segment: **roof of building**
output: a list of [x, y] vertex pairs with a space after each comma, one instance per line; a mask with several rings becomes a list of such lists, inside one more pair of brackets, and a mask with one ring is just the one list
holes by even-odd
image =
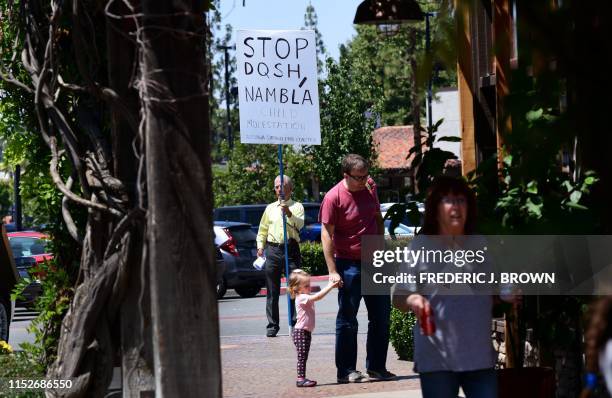
[[410, 149], [414, 146], [413, 126], [386, 126], [374, 130], [373, 135], [373, 144], [377, 153], [378, 168], [387, 169], [405, 169], [409, 168], [412, 156], [408, 159], [406, 158]]

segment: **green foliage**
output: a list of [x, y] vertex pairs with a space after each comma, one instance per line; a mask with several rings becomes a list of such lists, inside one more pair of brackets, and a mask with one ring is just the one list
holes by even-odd
[[[12, 86], [0, 81], [3, 91], [0, 95], [0, 138], [4, 143], [2, 169], [14, 171], [16, 165], [21, 165], [22, 171], [20, 182], [20, 190], [24, 216], [32, 217], [34, 224], [56, 225], [60, 228], [61, 219], [61, 196], [49, 174], [50, 153], [38, 131], [38, 121], [32, 111], [34, 107], [30, 98], [24, 96]], [[66, 177], [71, 174], [64, 156], [60, 160], [60, 170]]]
[[349, 153], [357, 153], [371, 160], [375, 160], [375, 154], [372, 149], [372, 134], [375, 124], [375, 117], [371, 116], [378, 113], [380, 101], [372, 102], [367, 98], [380, 98], [380, 89], [371, 75], [358, 73], [354, 70], [349, 62], [342, 58], [338, 64], [329, 58], [327, 62], [328, 70], [327, 80], [323, 81], [320, 90], [322, 142], [320, 146], [312, 146], [307, 149], [307, 153], [312, 154], [315, 174], [320, 180], [322, 190], [329, 190], [341, 177], [340, 166], [342, 157]]
[[461, 140], [459, 137], [449, 136], [440, 137], [436, 139], [436, 134], [444, 119], [440, 119], [428, 129], [422, 128], [421, 135], [425, 140], [421, 148], [421, 153], [417, 153], [418, 147], [412, 147], [409, 151], [408, 156], [415, 155], [411, 163], [411, 167], [417, 170], [416, 175], [417, 184], [419, 193], [417, 197], [419, 200], [424, 201], [427, 190], [435, 178], [442, 175], [447, 161], [458, 158], [452, 152], [446, 151], [436, 147], [436, 143], [443, 142], [456, 142]]
[[315, 40], [317, 52], [317, 71], [320, 76], [324, 71], [325, 64], [324, 59], [325, 61], [327, 55], [327, 51], [323, 41], [322, 35], [318, 28], [318, 17], [315, 9], [310, 2], [306, 8], [304, 19], [304, 28], [315, 31]]
[[23, 278], [15, 288], [12, 294], [13, 300], [19, 297], [23, 291], [36, 276], [41, 282], [42, 294], [35, 301], [35, 308], [39, 313], [27, 330], [35, 336], [35, 343], [22, 343], [21, 347], [35, 360], [33, 365], [38, 373], [44, 374], [47, 367], [56, 359], [61, 322], [68, 309], [74, 293], [69, 276], [65, 269], [59, 267], [55, 260], [45, 262], [30, 270], [31, 278]]
[[13, 188], [11, 183], [7, 181], [0, 181], [0, 215], [4, 215], [9, 213], [13, 200], [12, 201], [13, 193]]
[[[422, 11], [435, 12], [435, 16], [430, 17], [431, 39], [431, 48], [429, 53], [424, 50], [418, 53], [417, 65], [419, 65], [417, 77], [417, 84], [423, 88], [431, 77], [434, 94], [437, 88], [452, 87], [457, 87], [457, 61], [458, 57], [456, 44], [457, 32], [457, 22], [455, 18], [456, 12], [453, 11], [453, 7], [449, 5], [444, 1], [433, 1], [421, 2]], [[422, 22], [419, 29], [424, 29]]]
[[[413, 123], [413, 92], [421, 93], [418, 107], [422, 108], [423, 93], [429, 73], [420, 73], [416, 88], [410, 62], [418, 58], [423, 70], [436, 68], [433, 81], [434, 88], [456, 86], [456, 57], [451, 63], [447, 54], [453, 47], [445, 40], [446, 36], [438, 33], [436, 26], [443, 26], [439, 32], [445, 32], [455, 25], [448, 13], [442, 13], [432, 20], [433, 52], [425, 57], [425, 23], [404, 25], [393, 35], [383, 35], [373, 26], [356, 26], [357, 35], [346, 45], [341, 47], [341, 54], [338, 62], [327, 60], [327, 77], [320, 85], [322, 146], [309, 148], [314, 157], [316, 174], [320, 179], [323, 192], [332, 187], [341, 176], [340, 169], [341, 158], [348, 153], [357, 153], [371, 160], [376, 160], [376, 155], [372, 149], [371, 132], [380, 125], [401, 125]], [[437, 10], [437, 3], [425, 1], [421, 5], [427, 11]]]
[[368, 83], [377, 86], [376, 90], [365, 88], [361, 94], [366, 102], [376, 103], [380, 100], [380, 109], [378, 109], [381, 119], [382, 125], [403, 125], [412, 123], [412, 94], [414, 90], [412, 71], [408, 61], [423, 49], [422, 42], [423, 35], [421, 30], [417, 29], [415, 33], [418, 33], [416, 49], [413, 54], [409, 52], [409, 44], [411, 40], [411, 35], [415, 28], [411, 26], [402, 25], [399, 31], [393, 36], [385, 36], [380, 34], [374, 26], [356, 26], [357, 35], [348, 43], [345, 53], [339, 62], [348, 64], [352, 74], [368, 77]]
[[[563, 8], [553, 12], [543, 7], [529, 4], [523, 12], [533, 20], [546, 19], [545, 27], [533, 26], [518, 31], [520, 67], [512, 70], [510, 90], [498, 115], [497, 125], [502, 128], [500, 162], [495, 157], [485, 160], [468, 178], [478, 195], [479, 231], [488, 234], [596, 234], [606, 231], [598, 216], [597, 198], [592, 193], [598, 186], [599, 176], [583, 167], [590, 162], [580, 156], [583, 143], [589, 141], [607, 148], [599, 132], [591, 133], [588, 129], [599, 130], [580, 119], [580, 111], [585, 109], [589, 121], [592, 115], [602, 114], [580, 95], [584, 87], [571, 87], [572, 83], [589, 86], [575, 76], [584, 76], [590, 64], [582, 62], [576, 63], [574, 55], [567, 59], [565, 54], [574, 54], [575, 24]], [[523, 340], [526, 328], [533, 328], [543, 358], [552, 351], [580, 345], [584, 307], [589, 298], [577, 296], [552, 296], [528, 297], [519, 316], [519, 340]], [[573, 43], [561, 51], [548, 45], [554, 40]], [[540, 59], [556, 60], [554, 68], [538, 67]], [[522, 358], [522, 343], [515, 347], [508, 347], [515, 358]], [[606, 131], [608, 120], [601, 124], [601, 131]], [[541, 59], [531, 58], [536, 54], [545, 54]], [[566, 34], [571, 31], [571, 40]]]
[[[53, 238], [52, 251], [54, 258], [52, 265], [42, 265], [47, 277], [42, 279], [43, 294], [36, 304], [39, 315], [32, 323], [31, 329], [35, 336], [35, 343], [22, 345], [27, 355], [34, 360], [37, 374], [44, 374], [47, 366], [55, 357], [61, 322], [72, 294], [70, 289], [75, 281], [81, 249], [68, 234], [61, 215], [61, 204], [62, 196], [49, 175], [50, 152], [38, 131], [40, 127], [33, 102], [33, 96], [23, 92], [7, 82], [0, 80], [0, 138], [4, 145], [2, 169], [14, 171], [16, 165], [21, 165], [22, 170], [20, 190], [24, 216], [32, 219], [34, 224], [44, 224], [47, 230]], [[64, 40], [65, 46], [56, 56], [63, 59], [59, 64], [66, 65], [61, 72], [63, 76], [73, 78], [76, 69], [71, 51], [70, 40]], [[22, 68], [21, 63], [13, 63], [10, 59], [11, 51], [1, 51], [0, 55], [3, 61], [3, 72], [9, 71], [22, 81], [29, 83], [29, 76]], [[12, 49], [17, 27], [9, 24], [9, 19], [1, 19], [2, 33], [0, 37], [2, 49]], [[70, 209], [77, 226], [83, 227], [87, 214], [84, 208], [74, 208], [71, 204]], [[64, 181], [73, 173], [64, 154], [59, 158], [59, 171]], [[69, 108], [75, 107], [73, 100], [63, 96], [57, 102]], [[12, 12], [11, 5], [5, 2], [0, 5], [2, 15], [8, 15]], [[74, 190], [78, 192], [79, 187], [75, 185]], [[47, 8], [40, 11], [47, 12]]]
[[[366, 25], [356, 26], [356, 34], [342, 51], [355, 74], [370, 76], [382, 90], [382, 102], [379, 110], [382, 125], [402, 125], [413, 124], [413, 103], [412, 94], [417, 91], [422, 115], [424, 111], [424, 92], [428, 79], [432, 78], [434, 93], [437, 88], [446, 87], [457, 87], [455, 42], [448, 40], [447, 34], [456, 30], [454, 20], [447, 12], [438, 12], [437, 16], [431, 18], [431, 37], [432, 43], [431, 52], [427, 55], [426, 48], [425, 22], [421, 22], [401, 25], [393, 34], [384, 34], [375, 27]], [[421, 8], [426, 12], [440, 11], [438, 2], [420, 1]], [[373, 103], [379, 99], [377, 92], [365, 92], [365, 98]], [[410, 64], [411, 59], [417, 63], [416, 88], [414, 84], [413, 71]]]
[[300, 245], [301, 259], [302, 257], [301, 268], [313, 275], [327, 275], [328, 272], [321, 243], [317, 242], [302, 242]]
[[[231, 47], [233, 28], [230, 24], [222, 25], [222, 17], [219, 11], [220, 0], [212, 1], [214, 8], [207, 15], [210, 33], [207, 37], [207, 59], [210, 69], [209, 74], [210, 78], [209, 83], [210, 94], [209, 101], [211, 135], [212, 139], [212, 160], [221, 160], [224, 155], [221, 148], [221, 142], [228, 140], [227, 129], [227, 110], [225, 104], [228, 98], [225, 86], [225, 50], [221, 47]], [[234, 49], [228, 49], [228, 72], [230, 93], [229, 97], [230, 105], [230, 123], [233, 130], [238, 124], [238, 100], [231, 95], [231, 87], [237, 87], [236, 72], [236, 59]], [[234, 131], [234, 143], [237, 139], [237, 135]]]
[[[45, 377], [45, 373], [39, 371], [39, 367], [35, 359], [27, 352], [19, 351], [14, 353], [4, 355], [0, 354], [0, 379], [4, 379], [4, 386], [6, 389], [6, 379], [42, 379]], [[44, 392], [23, 392], [11, 394], [10, 397], [17, 398], [36, 398], [45, 396]], [[1, 395], [5, 397], [10, 395]]]
[[[273, 187], [274, 180], [279, 173], [277, 145], [247, 145], [236, 142], [231, 152], [225, 142], [220, 146], [229, 160], [226, 168], [218, 166], [213, 168], [214, 175], [213, 184], [215, 199], [215, 207], [242, 204], [269, 203], [276, 200]], [[283, 146], [284, 172], [291, 177], [294, 183], [293, 199], [303, 202], [307, 195], [307, 191], [310, 180], [312, 166], [308, 158], [291, 146]]]
[[555, 97], [548, 91], [559, 92], [560, 86], [550, 83], [548, 78], [544, 84], [538, 79], [532, 79], [516, 71], [514, 91], [507, 97], [507, 111], [512, 117], [512, 131], [504, 133], [503, 161], [498, 166], [495, 158], [484, 162], [473, 172], [468, 174], [468, 179], [478, 194], [482, 233], [573, 234], [594, 233], [599, 229], [594, 209], [590, 208], [590, 193], [599, 180], [593, 171], [563, 170], [560, 163], [560, 157], [575, 133], [570, 128], [569, 115], [557, 108]]
[[391, 312], [390, 337], [390, 341], [396, 352], [400, 360], [414, 361], [414, 343], [413, 328], [416, 323], [416, 317], [412, 311], [405, 313], [393, 307]]
[[544, 183], [538, 180], [535, 174], [529, 179], [521, 179], [515, 183], [512, 179], [513, 174], [516, 170], [513, 166], [513, 158], [509, 155], [503, 160], [506, 166], [502, 170], [503, 179], [502, 186], [502, 193], [498, 200], [496, 208], [502, 215], [501, 227], [515, 231], [521, 229], [537, 232], [554, 231], [558, 233], [564, 231], [576, 233], [591, 228], [593, 224], [585, 225], [583, 221], [592, 220], [582, 199], [590, 193], [592, 185], [599, 180], [592, 171], [586, 172], [578, 181], [574, 182], [568, 177], [556, 172]]

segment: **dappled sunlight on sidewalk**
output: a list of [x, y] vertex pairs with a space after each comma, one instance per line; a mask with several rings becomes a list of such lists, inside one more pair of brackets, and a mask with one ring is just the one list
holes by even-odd
[[[221, 342], [223, 385], [223, 397], [324, 397], [405, 390], [419, 390], [420, 386], [418, 377], [412, 370], [412, 363], [398, 360], [393, 348], [389, 345], [387, 366], [390, 371], [398, 375], [397, 381], [351, 384], [337, 384], [334, 357], [335, 335], [314, 333], [312, 341], [312, 345], [307, 365], [307, 377], [317, 381], [318, 385], [313, 388], [295, 388], [296, 370], [296, 353], [291, 339], [286, 335], [271, 338], [251, 336], [222, 337]], [[358, 334], [359, 348], [357, 369], [365, 372], [365, 355], [366, 333]]]

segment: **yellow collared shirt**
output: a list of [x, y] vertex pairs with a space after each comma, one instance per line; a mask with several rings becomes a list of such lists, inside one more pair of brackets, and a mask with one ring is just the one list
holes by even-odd
[[[284, 243], [282, 215], [280, 201], [275, 201], [267, 206], [262, 216], [256, 240], [258, 249], [263, 249], [267, 242], [280, 243]], [[286, 201], [292, 214], [292, 217], [286, 217], [287, 227], [287, 235], [288, 239], [293, 239], [300, 242], [299, 232], [304, 225], [304, 209], [302, 204], [291, 199]]]

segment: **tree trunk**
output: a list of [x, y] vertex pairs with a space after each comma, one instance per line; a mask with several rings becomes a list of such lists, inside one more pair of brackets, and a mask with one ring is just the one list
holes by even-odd
[[140, 36], [142, 57], [140, 88], [145, 130], [148, 203], [147, 226], [148, 253], [151, 275], [151, 292], [156, 390], [156, 397], [221, 397], [221, 387], [218, 316], [215, 290], [215, 268], [212, 231], [212, 195], [208, 111], [207, 77], [203, 47], [205, 31], [204, 11], [202, 2], [144, 0], [142, 4], [143, 16]]

